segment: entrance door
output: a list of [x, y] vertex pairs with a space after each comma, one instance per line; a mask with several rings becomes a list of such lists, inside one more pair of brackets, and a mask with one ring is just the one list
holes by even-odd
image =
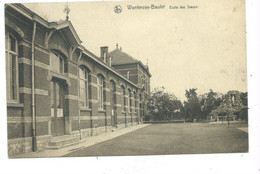
[[51, 81], [50, 91], [51, 95], [51, 132], [53, 136], [57, 136], [64, 135], [65, 133], [65, 127], [64, 110], [63, 112], [64, 104], [64, 89], [63, 84], [57, 81]]

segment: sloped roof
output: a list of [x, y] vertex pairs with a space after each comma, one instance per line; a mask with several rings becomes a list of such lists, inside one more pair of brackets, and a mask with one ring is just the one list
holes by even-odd
[[134, 58], [121, 50], [117, 48], [116, 49], [108, 53], [108, 56], [111, 56], [111, 64], [114, 65], [120, 65], [125, 64], [138, 63], [145, 69], [150, 77], [151, 77], [151, 74], [150, 74], [148, 66], [142, 65], [144, 64], [140, 61]]
[[24, 5], [20, 3], [14, 3], [12, 4], [6, 4], [10, 7], [16, 10], [23, 15], [31, 20], [34, 20], [39, 23], [43, 26], [49, 29], [51, 29], [63, 31], [67, 33], [67, 34], [65, 37], [69, 39], [69, 40], [74, 42], [72, 43], [79, 46], [82, 42], [77, 34], [75, 29], [70, 21], [69, 21], [49, 22], [40, 16], [36, 13], [31, 10]]
[[129, 64], [130, 63], [138, 63], [139, 61], [126, 53], [121, 50], [117, 48], [116, 49], [108, 53], [108, 56], [111, 56], [111, 59], [112, 65]]
[[121, 50], [117, 48], [112, 51], [108, 53], [108, 56], [112, 57], [111, 58], [111, 64], [114, 65], [121, 65], [125, 64], [138, 63], [146, 70], [150, 77], [152, 77], [151, 72], [150, 74], [148, 66], [145, 66], [141, 61], [134, 58]]

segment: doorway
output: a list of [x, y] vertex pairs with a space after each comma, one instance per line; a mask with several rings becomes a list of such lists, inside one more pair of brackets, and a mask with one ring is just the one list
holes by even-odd
[[64, 87], [63, 83], [58, 81], [59, 80], [52, 80], [50, 84], [51, 109], [51, 134], [54, 136], [60, 136], [65, 134], [65, 126], [64, 109], [64, 100], [65, 102], [64, 95]]

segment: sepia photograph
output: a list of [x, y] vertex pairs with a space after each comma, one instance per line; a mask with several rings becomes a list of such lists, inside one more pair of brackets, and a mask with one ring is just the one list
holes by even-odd
[[78, 159], [75, 157], [110, 157], [113, 161], [117, 157], [149, 158], [160, 156], [179, 156], [200, 155], [196, 159], [210, 155], [250, 156], [250, 121], [256, 116], [249, 113], [248, 80], [253, 75], [248, 72], [246, 6], [246, 0], [149, 0], [139, 1], [111, 1], [11, 2], [3, 3], [4, 20], [1, 34], [6, 37], [2, 53], [5, 49], [5, 56], [2, 60], [5, 74], [3, 83], [5, 112], [1, 115], [6, 118], [6, 136], [6, 157], [10, 160], [54, 158], [57, 164], [62, 159]]

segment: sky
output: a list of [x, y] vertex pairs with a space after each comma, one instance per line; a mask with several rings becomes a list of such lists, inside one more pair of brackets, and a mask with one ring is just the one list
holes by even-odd
[[[149, 65], [149, 69], [152, 75], [151, 82], [151, 88], [164, 86], [168, 92], [174, 93], [180, 100], [185, 100], [185, 90], [192, 88], [197, 88], [198, 93], [202, 94], [212, 89], [217, 92], [225, 93], [231, 90], [247, 91], [246, 47], [245, 12], [245, 5], [243, 0], [186, 0], [160, 1], [134, 1], [100, 2], [70, 2], [69, 7], [71, 10], [69, 14], [69, 18], [81, 40], [84, 47], [100, 57], [100, 46], [108, 46], [110, 51], [116, 48], [117, 42], [123, 51]], [[66, 15], [63, 11], [66, 5], [65, 1], [60, 3], [45, 3], [23, 4], [46, 19], [50, 22], [53, 21], [65, 20]], [[151, 4], [158, 5], [165, 5], [165, 9], [128, 10], [127, 6], [146, 5], [151, 7]], [[118, 14], [113, 11], [116, 4], [122, 6], [122, 12]], [[170, 6], [177, 6], [179, 9], [170, 9]], [[197, 8], [187, 8], [187, 5], [192, 6], [197, 6]], [[180, 9], [180, 6], [185, 6], [185, 9]]]

